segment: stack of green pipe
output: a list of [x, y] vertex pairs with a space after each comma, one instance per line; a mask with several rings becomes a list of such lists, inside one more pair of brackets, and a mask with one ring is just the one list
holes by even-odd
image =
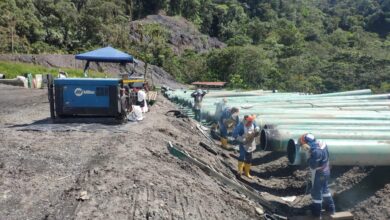
[[[256, 121], [258, 125], [272, 129], [261, 130], [261, 147], [266, 150], [287, 152], [291, 164], [305, 164], [305, 159], [296, 141], [302, 134], [310, 132], [315, 134], [317, 138], [325, 140], [329, 147], [330, 156], [332, 165], [390, 165], [390, 94], [371, 95], [371, 90], [346, 91], [348, 92], [313, 95], [308, 95], [297, 93], [271, 93], [267, 91], [252, 91], [248, 92], [232, 91], [210, 91], [203, 100], [202, 117], [208, 120], [216, 120], [216, 115], [221, 114], [222, 108], [216, 113], [216, 103], [221, 103], [225, 96], [227, 101], [226, 105], [232, 107], [239, 107], [241, 115], [250, 114], [258, 115]], [[177, 90], [166, 94], [168, 98], [186, 106], [190, 106], [194, 103], [190, 95], [192, 91]]]
[[[386, 166], [390, 165], [390, 140], [365, 140], [343, 139], [326, 139], [322, 140], [327, 144], [329, 152], [330, 164], [333, 166], [351, 166], [355, 165], [364, 166]], [[296, 138], [288, 140], [287, 152], [287, 156], [291, 165], [305, 165], [307, 160], [305, 153], [301, 149]]]
[[261, 142], [260, 146], [263, 150], [270, 151], [283, 152], [287, 152], [288, 143], [290, 139], [297, 139], [304, 134], [309, 133], [315, 133], [316, 138], [321, 139], [339, 139], [343, 140], [347, 139], [352, 140], [390, 140], [390, 126], [385, 131], [371, 130], [372, 131], [362, 130], [316, 130], [315, 128], [311, 129], [304, 129], [298, 130], [288, 129], [282, 130], [284, 129], [262, 129], [260, 137]]

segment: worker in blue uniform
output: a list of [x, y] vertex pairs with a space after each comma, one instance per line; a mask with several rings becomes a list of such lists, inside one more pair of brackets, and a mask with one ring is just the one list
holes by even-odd
[[255, 121], [255, 116], [250, 116], [246, 115], [241, 123], [240, 122], [233, 132], [233, 137], [236, 138], [239, 143], [239, 152], [240, 154], [238, 160], [238, 175], [240, 176], [244, 170], [245, 176], [251, 179], [254, 178], [250, 175], [250, 171], [252, 162], [252, 154], [256, 149], [256, 144], [255, 139], [260, 133], [260, 128], [256, 125]]
[[235, 126], [239, 123], [239, 109], [235, 107], [229, 108], [231, 107], [226, 107], [223, 111], [218, 121], [218, 123], [220, 131], [220, 139], [222, 147], [227, 149], [227, 148], [228, 138], [227, 140], [228, 132], [229, 130], [233, 130]]
[[321, 218], [322, 203], [324, 206], [325, 210], [331, 214], [335, 214], [335, 205], [328, 186], [329, 176], [330, 178], [329, 156], [328, 147], [324, 142], [316, 140], [313, 134], [309, 133], [301, 136], [300, 140], [301, 148], [306, 152], [307, 156], [307, 161], [309, 165], [311, 172], [311, 177], [312, 187], [311, 191], [312, 203], [311, 210], [312, 208], [312, 214], [314, 217]]
[[203, 97], [207, 94], [207, 92], [202, 90], [203, 89], [198, 89], [192, 93], [191, 96], [192, 97], [194, 98], [194, 106], [195, 120], [199, 121], [200, 123], [201, 119], [201, 110]]

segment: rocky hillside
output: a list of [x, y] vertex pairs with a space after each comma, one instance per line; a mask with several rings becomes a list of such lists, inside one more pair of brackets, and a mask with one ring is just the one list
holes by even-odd
[[155, 23], [160, 25], [165, 28], [168, 32], [168, 42], [175, 54], [180, 54], [187, 49], [194, 50], [197, 52], [206, 52], [214, 48], [223, 48], [227, 46], [216, 38], [210, 37], [199, 32], [199, 30], [195, 27], [193, 23], [181, 17], [173, 17], [162, 15], [150, 15], [143, 19], [131, 22], [131, 32], [130, 37], [132, 41], [139, 42], [141, 37], [139, 30], [140, 25]]

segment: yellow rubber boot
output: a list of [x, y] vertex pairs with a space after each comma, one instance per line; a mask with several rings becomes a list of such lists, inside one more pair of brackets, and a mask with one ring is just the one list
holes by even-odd
[[221, 136], [220, 143], [221, 141], [221, 146], [226, 149], [227, 149], [227, 145], [228, 141], [226, 138], [222, 138]]
[[244, 168], [246, 178], [247, 177], [251, 179], [254, 177], [250, 175], [250, 172], [251, 164], [245, 163]]
[[238, 161], [238, 175], [242, 175], [242, 174], [244, 170], [244, 162]]

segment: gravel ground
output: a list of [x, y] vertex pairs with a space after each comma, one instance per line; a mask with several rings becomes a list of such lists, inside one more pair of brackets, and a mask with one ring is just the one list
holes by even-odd
[[[35, 122], [48, 119], [49, 111], [45, 90], [31, 90], [8, 86], [0, 85], [0, 213], [1, 219], [255, 219], [259, 217], [255, 212], [254, 207], [235, 193], [225, 188], [198, 168], [181, 161], [169, 154], [166, 147], [167, 141], [183, 144], [189, 148], [198, 146], [198, 141], [202, 139], [201, 134], [194, 135], [194, 127], [182, 120], [162, 114], [173, 108], [172, 104], [163, 99], [154, 105], [144, 121], [137, 123], [129, 123], [121, 127], [122, 132], [111, 132], [117, 127], [106, 125], [84, 125], [91, 129], [77, 130], [81, 125], [66, 125], [77, 129], [69, 131], [58, 131], [51, 129], [44, 131], [19, 131]], [[82, 191], [86, 191], [88, 199], [84, 201], [78, 197]]]
[[[175, 109], [174, 105], [161, 96], [142, 122], [121, 125], [85, 124], [81, 123], [57, 124], [48, 123], [49, 109], [45, 90], [36, 90], [0, 85], [0, 219], [260, 219], [253, 203], [209, 176], [197, 167], [182, 161], [170, 155], [166, 147], [168, 140], [184, 149], [234, 178], [238, 153], [233, 151], [224, 151], [224, 156], [215, 156], [198, 145], [200, 141], [207, 142], [191, 119], [183, 119], [164, 115], [169, 110]], [[390, 188], [390, 177], [387, 173], [388, 168], [337, 167], [332, 169], [332, 185], [338, 209], [352, 211], [356, 219], [390, 219], [390, 202], [388, 195]], [[311, 196], [305, 195], [307, 172], [306, 168], [289, 166], [284, 155], [268, 152], [256, 152], [254, 156], [253, 169], [254, 180], [240, 178], [241, 182], [258, 190], [267, 198], [273, 198], [283, 204], [283, 210], [290, 216], [306, 214]], [[298, 196], [293, 203], [283, 203], [279, 197]]]

